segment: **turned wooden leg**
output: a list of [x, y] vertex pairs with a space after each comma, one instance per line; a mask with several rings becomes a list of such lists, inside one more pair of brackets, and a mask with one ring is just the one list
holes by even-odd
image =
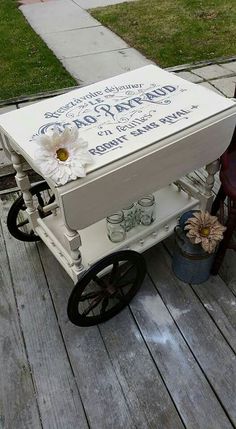
[[220, 203], [225, 200], [226, 196], [224, 192], [223, 187], [221, 186], [218, 192], [212, 205], [211, 212], [212, 215], [216, 215], [220, 208]]
[[83, 269], [81, 253], [79, 249], [81, 245], [81, 241], [80, 234], [75, 230], [70, 229], [66, 224], [66, 232], [64, 235], [65, 239], [65, 243], [70, 253], [71, 257], [73, 261], [73, 265], [78, 272], [82, 271]]
[[206, 179], [205, 186], [204, 199], [205, 197], [205, 207], [202, 207], [203, 210], [211, 211], [212, 202], [213, 200], [213, 194], [212, 190], [214, 185], [214, 181], [215, 181], [214, 177], [216, 173], [219, 169], [219, 160], [216, 160], [206, 166], [206, 168], [208, 175]]
[[220, 267], [225, 255], [227, 248], [229, 248], [230, 243], [234, 230], [236, 226], [236, 202], [234, 202], [232, 208], [229, 207], [229, 214], [228, 219], [226, 225], [227, 228], [224, 234], [224, 237], [219, 246], [212, 268], [211, 273], [214, 275], [218, 274]]
[[18, 186], [22, 193], [23, 199], [25, 203], [29, 221], [33, 229], [37, 226], [37, 219], [39, 215], [37, 209], [34, 205], [33, 199], [32, 195], [30, 191], [31, 185], [28, 176], [23, 170], [22, 158], [10, 147], [9, 148], [11, 155], [11, 159], [13, 166], [16, 171], [16, 174], [15, 179]]

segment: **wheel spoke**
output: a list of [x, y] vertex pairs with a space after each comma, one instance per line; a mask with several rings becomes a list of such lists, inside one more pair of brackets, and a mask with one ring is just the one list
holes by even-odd
[[125, 295], [122, 295], [124, 294], [120, 292], [122, 291], [118, 291], [118, 293], [116, 293], [115, 297], [119, 299], [118, 300], [122, 302], [122, 303], [126, 303]]
[[[7, 225], [8, 229], [12, 236], [16, 238], [21, 241], [27, 241], [31, 242], [40, 240], [40, 238], [30, 227], [30, 223], [24, 214], [27, 210], [27, 206], [25, 202], [23, 197], [24, 193], [15, 200], [10, 209], [7, 218]], [[29, 190], [32, 196], [33, 202], [38, 208], [40, 211], [40, 205], [43, 206], [45, 205], [44, 200], [48, 201], [52, 196], [52, 192], [48, 193], [48, 198], [45, 199], [45, 192], [49, 187], [45, 181], [33, 186]], [[41, 210], [42, 213], [42, 207]]]
[[119, 280], [123, 279], [131, 270], [134, 266], [135, 265], [130, 265], [130, 266], [126, 268], [126, 270], [122, 273], [121, 274]]
[[127, 287], [125, 286], [133, 285], [135, 281], [135, 279], [132, 279], [124, 283], [120, 284], [118, 284], [120, 283], [116, 284], [116, 288], [119, 290], [122, 290], [120, 289]]
[[120, 289], [120, 294], [123, 296], [125, 296], [123, 289]]
[[104, 314], [109, 302], [108, 296], [107, 298], [106, 296], [103, 300], [101, 308], [100, 314]]
[[25, 226], [27, 224], [29, 224], [29, 220], [27, 219], [25, 219], [25, 220], [21, 222], [18, 224], [17, 223], [17, 228], [19, 228]]
[[54, 202], [55, 200], [55, 195], [53, 194], [54, 195], [50, 196], [48, 203], [47, 202], [48, 205]]
[[90, 305], [84, 310], [82, 314], [83, 316], [87, 316], [93, 309], [97, 307], [97, 305], [101, 302], [102, 298], [102, 296], [99, 296], [93, 300], [92, 301]]
[[42, 207], [44, 207], [45, 204], [41, 194], [40, 192], [36, 194], [38, 201], [39, 205]]
[[101, 296], [101, 292], [99, 291], [92, 291], [94, 292], [90, 292], [86, 294], [81, 295], [80, 300], [80, 301], [84, 301], [88, 299], [96, 298]]
[[113, 267], [110, 274], [109, 283], [114, 284], [116, 280], [119, 272], [119, 262], [115, 262], [113, 265]]
[[108, 286], [106, 284], [103, 279], [104, 278], [100, 278], [96, 275], [95, 275], [92, 280], [99, 286], [104, 289], [105, 288]]

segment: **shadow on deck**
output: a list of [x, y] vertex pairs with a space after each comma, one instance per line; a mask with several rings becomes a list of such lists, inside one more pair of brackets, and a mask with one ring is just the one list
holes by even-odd
[[229, 251], [220, 276], [210, 278], [205, 284], [194, 286], [182, 283], [175, 278], [170, 268], [173, 239], [169, 239], [146, 252], [148, 274], [141, 289], [127, 308], [117, 316], [104, 324], [88, 328], [77, 328], [68, 321], [66, 311], [67, 301], [73, 286], [72, 282], [45, 246], [19, 242], [9, 235], [5, 221], [10, 202], [5, 201], [1, 206], [0, 268], [1, 278], [0, 323], [1, 370], [0, 429], [84, 429], [88, 428], [97, 429], [181, 429], [223, 429], [236, 427], [236, 257], [233, 251]]

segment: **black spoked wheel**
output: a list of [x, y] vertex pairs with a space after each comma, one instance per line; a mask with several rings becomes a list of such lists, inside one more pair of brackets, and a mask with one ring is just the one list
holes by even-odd
[[[26, 211], [26, 206], [23, 199], [22, 195], [15, 200], [10, 209], [7, 218], [7, 225], [8, 229], [12, 236], [19, 240], [24, 241], [32, 242], [40, 240], [40, 237], [35, 234], [30, 227], [30, 226]], [[31, 187], [30, 191], [33, 197], [34, 204], [38, 208], [39, 212], [41, 218], [48, 216], [50, 212], [45, 214], [42, 209], [46, 205], [51, 203], [56, 199], [49, 187], [47, 182], [43, 182]]]
[[68, 302], [68, 316], [70, 321], [74, 324], [80, 326], [91, 326], [99, 323], [104, 322], [119, 313], [132, 299], [140, 287], [144, 279], [146, 272], [146, 265], [143, 256], [136, 252], [129, 250], [125, 250], [114, 253], [106, 257], [95, 264], [83, 275], [74, 288]]

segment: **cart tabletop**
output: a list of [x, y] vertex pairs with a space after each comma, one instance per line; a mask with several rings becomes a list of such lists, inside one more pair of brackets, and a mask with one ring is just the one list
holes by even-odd
[[35, 139], [39, 136], [51, 132], [55, 126], [60, 130], [72, 125], [78, 128], [80, 136], [88, 142], [88, 147], [94, 161], [87, 169], [88, 173], [98, 169], [140, 150], [158, 143], [160, 148], [164, 146], [166, 137], [175, 136], [182, 131], [191, 132], [191, 128], [199, 123], [199, 129], [204, 121], [222, 112], [228, 113], [230, 109], [235, 109], [235, 103], [203, 87], [186, 81], [152, 64], [139, 69], [84, 87], [76, 89], [61, 95], [0, 116], [0, 129], [3, 135], [7, 137], [16, 151], [22, 154], [32, 167], [36, 167], [36, 153], [37, 145]]

